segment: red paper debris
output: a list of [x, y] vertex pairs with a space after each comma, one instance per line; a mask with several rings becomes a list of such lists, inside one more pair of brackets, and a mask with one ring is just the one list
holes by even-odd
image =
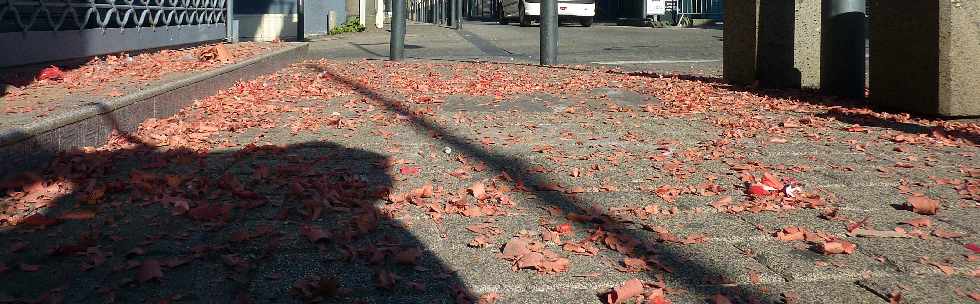
[[856, 249], [856, 245], [852, 243], [846, 241], [840, 240], [835, 241], [826, 241], [820, 245], [821, 252], [825, 254], [849, 254], [853, 253]]
[[977, 254], [980, 254], [980, 246], [974, 243], [968, 243], [963, 246]]
[[774, 190], [776, 190], [766, 185], [759, 183], [754, 183], [749, 186], [747, 190], [747, 193], [751, 195], [760, 196], [764, 196], [770, 194], [770, 191]]
[[631, 299], [642, 295], [643, 291], [643, 282], [638, 279], [632, 279], [627, 281], [620, 286], [614, 288], [612, 292], [608, 293], [606, 299], [608, 304], [619, 304], [626, 303]]
[[908, 206], [913, 212], [924, 215], [933, 215], [938, 213], [940, 206], [940, 202], [936, 200], [923, 196], [913, 196], [908, 198]]
[[58, 219], [65, 220], [87, 220], [95, 218], [95, 214], [93, 211], [83, 210], [73, 211], [64, 213], [58, 217]]
[[760, 183], [771, 188], [774, 190], [779, 190], [784, 188], [784, 185], [778, 177], [769, 173], [764, 173]]
[[156, 260], [150, 259], [142, 262], [140, 266], [137, 274], [137, 278], [139, 282], [143, 283], [151, 280], [158, 279], [162, 279], [163, 275], [160, 262]]
[[59, 219], [48, 217], [42, 214], [34, 214], [23, 219], [22, 222], [23, 224], [33, 226], [51, 226], [60, 223]]
[[420, 172], [420, 167], [419, 167], [404, 166], [400, 168], [400, 173], [404, 175], [418, 175]]
[[60, 68], [56, 66], [49, 66], [49, 67], [42, 69], [39, 73], [36, 78], [38, 80], [60, 80], [64, 78], [64, 74]]
[[903, 223], [916, 227], [928, 227], [932, 225], [931, 221], [929, 218], [925, 217], [920, 217], [922, 218], [917, 218], [904, 221]]
[[469, 188], [468, 189], [469, 193], [471, 193], [474, 197], [475, 198], [479, 200], [483, 200], [489, 197], [486, 192], [486, 188], [482, 182], [476, 182]]

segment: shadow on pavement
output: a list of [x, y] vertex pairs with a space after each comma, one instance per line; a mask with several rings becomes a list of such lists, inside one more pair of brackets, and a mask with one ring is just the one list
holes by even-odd
[[[269, 303], [290, 302], [465, 303], [475, 300], [452, 270], [447, 267], [396, 219], [403, 205], [380, 203], [393, 186], [387, 156], [323, 141], [277, 146], [246, 146], [240, 150], [210, 151], [159, 147], [128, 134], [116, 132], [105, 147], [61, 154], [42, 172], [20, 172], [0, 185], [6, 195], [0, 199], [0, 243], [5, 253], [0, 260], [0, 302], [53, 303], [154, 302]], [[36, 210], [43, 210], [26, 218], [16, 216]]]
[[[724, 79], [717, 77], [677, 74], [661, 74], [650, 72], [634, 72], [626, 74], [633, 76], [639, 76], [655, 78], [663, 77], [702, 82], [710, 84], [716, 87], [738, 92], [744, 92], [763, 97], [794, 100], [814, 105], [830, 107], [829, 111], [817, 116], [836, 120], [846, 124], [851, 124], [869, 127], [885, 128], [907, 133], [933, 135], [933, 132], [942, 128], [916, 123], [915, 119], [927, 119], [942, 120], [942, 117], [921, 115], [901, 114], [894, 115], [883, 113], [885, 115], [877, 115], [873, 111], [887, 111], [864, 100], [839, 98], [834, 96], [821, 95], [818, 91], [794, 89], [768, 89], [727, 84]], [[976, 144], [980, 144], [980, 130], [959, 129], [952, 131], [942, 131], [942, 135], [951, 138], [958, 138]], [[967, 117], [964, 119], [976, 119], [976, 117]]]
[[[388, 96], [363, 85], [357, 81], [315, 64], [307, 64], [303, 66], [312, 69], [348, 86], [364, 96], [381, 102], [390, 111], [405, 117], [421, 133], [431, 135], [452, 148], [474, 159], [484, 162], [490, 170], [510, 176], [513, 189], [531, 189], [538, 198], [531, 203], [536, 203], [543, 207], [558, 207], [564, 216], [573, 213], [591, 219], [586, 222], [576, 222], [577, 229], [592, 231], [590, 224], [595, 224], [601, 232], [618, 239], [625, 250], [620, 252], [632, 258], [677, 261], [685, 261], [673, 269], [664, 266], [660, 270], [670, 272], [683, 281], [675, 282], [689, 291], [708, 295], [721, 293], [736, 299], [744, 299], [750, 302], [766, 298], [760, 291], [748, 286], [734, 285], [721, 286], [714, 282], [705, 282], [705, 278], [725, 280], [725, 272], [686, 258], [690, 254], [683, 252], [676, 247], [664, 246], [649, 236], [649, 232], [642, 232], [629, 223], [619, 221], [612, 216], [592, 207], [594, 203], [577, 196], [547, 189], [553, 185], [544, 174], [533, 173], [528, 163], [520, 158], [491, 152], [483, 148], [478, 144], [456, 135], [437, 123], [419, 114], [408, 105], [399, 101], [397, 97]], [[663, 278], [656, 270], [646, 272], [651, 279], [659, 281]]]

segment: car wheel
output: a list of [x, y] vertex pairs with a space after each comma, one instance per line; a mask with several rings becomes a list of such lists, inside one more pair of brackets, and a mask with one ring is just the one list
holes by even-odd
[[681, 17], [678, 23], [678, 27], [686, 28], [691, 27], [693, 23], [690, 17], [686, 16], [682, 16], [684, 17]]
[[591, 27], [593, 23], [594, 19], [593, 17], [582, 17], [579, 19], [579, 23], [584, 27]]
[[520, 26], [523, 27], [527, 27], [531, 26], [531, 21], [530, 16], [526, 15], [523, 3], [523, 1], [521, 1], [519, 7], [519, 12]]
[[498, 23], [502, 25], [506, 25], [509, 24], [509, 20], [507, 19], [503, 10], [502, 4], [498, 3], [497, 6], [497, 13]]

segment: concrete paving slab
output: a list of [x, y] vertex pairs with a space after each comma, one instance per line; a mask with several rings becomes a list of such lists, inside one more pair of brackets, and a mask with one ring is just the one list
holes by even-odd
[[975, 302], [961, 293], [975, 292], [980, 286], [975, 279], [960, 277], [949, 277], [929, 275], [907, 275], [906, 276], [873, 278], [858, 281], [859, 285], [873, 292], [883, 299], [890, 299], [900, 297], [902, 303], [971, 303]]
[[755, 259], [790, 282], [817, 282], [826, 281], [851, 282], [866, 276], [878, 276], [895, 275], [895, 270], [886, 264], [859, 253], [846, 255], [824, 255], [811, 250], [808, 245], [802, 243], [773, 240], [772, 241], [748, 243], [735, 246], [744, 250], [750, 250], [756, 254]]

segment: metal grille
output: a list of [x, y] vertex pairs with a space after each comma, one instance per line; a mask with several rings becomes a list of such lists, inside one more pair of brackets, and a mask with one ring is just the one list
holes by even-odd
[[407, 19], [417, 22], [424, 23], [430, 23], [443, 26], [450, 26], [452, 22], [451, 17], [451, 0], [410, 0], [406, 5], [408, 10]]
[[681, 0], [676, 5], [678, 15], [687, 15], [692, 17], [690, 18], [707, 18], [720, 19], [722, 15], [723, 5], [722, 0]]
[[54, 31], [99, 28], [105, 29], [114, 28], [130, 28], [211, 24], [225, 23], [226, 18], [225, 9], [227, 0], [36, 0], [32, 1], [0, 0], [0, 32], [31, 31]]
[[232, 9], [232, 0], [0, 0], [0, 45], [4, 45], [0, 57], [0, 67], [54, 61], [113, 53], [174, 46], [225, 39], [230, 31], [227, 21]]

